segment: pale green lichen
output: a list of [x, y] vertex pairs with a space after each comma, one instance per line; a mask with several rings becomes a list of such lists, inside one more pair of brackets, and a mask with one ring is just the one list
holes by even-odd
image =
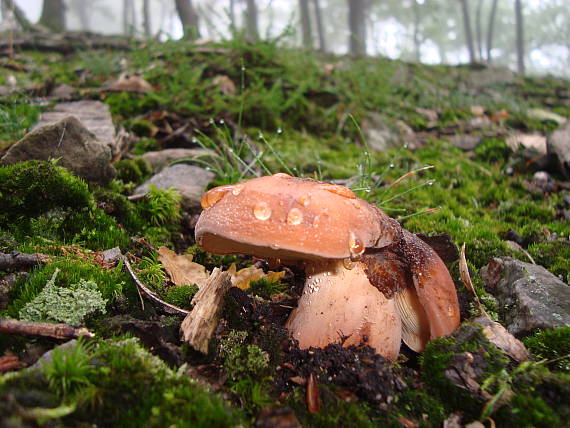
[[98, 311], [102, 313], [106, 312], [105, 307], [107, 302], [98, 290], [95, 282], [82, 279], [77, 283], [73, 284], [66, 288], [55, 286], [55, 280], [60, 270], [56, 269], [50, 280], [46, 284], [42, 291], [30, 302], [25, 305], [19, 312], [19, 319], [23, 321], [53, 321], [76, 325], [81, 324], [86, 316]]

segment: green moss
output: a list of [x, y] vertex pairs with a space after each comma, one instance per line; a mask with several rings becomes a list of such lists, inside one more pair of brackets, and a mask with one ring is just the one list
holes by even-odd
[[181, 215], [180, 210], [180, 205], [181, 197], [176, 189], [159, 189], [151, 184], [149, 194], [139, 203], [138, 207], [140, 215], [150, 224], [158, 227], [166, 225], [177, 225], [180, 220]]
[[138, 158], [121, 160], [115, 163], [114, 166], [117, 171], [117, 178], [126, 183], [133, 183], [137, 185], [142, 183], [147, 178], [151, 175], [152, 171], [147, 162], [143, 158], [139, 157]]
[[255, 281], [251, 282], [248, 292], [268, 300], [270, 299], [271, 295], [282, 293], [288, 288], [288, 285], [284, 284], [280, 281], [271, 281], [265, 278]]
[[247, 377], [262, 378], [267, 374], [267, 370], [269, 366], [269, 355], [255, 345], [245, 343], [247, 336], [247, 332], [233, 330], [221, 340], [219, 348], [219, 357], [223, 360], [224, 368], [231, 380], [235, 382], [242, 378]]
[[34, 161], [27, 161], [8, 166], [0, 167], [0, 225], [12, 224], [17, 222], [44, 214], [56, 208], [73, 209], [79, 209], [93, 206], [93, 200], [86, 183], [72, 175], [69, 171], [62, 167], [56, 166], [54, 162]]
[[503, 162], [507, 160], [509, 156], [512, 152], [511, 148], [508, 146], [504, 140], [496, 138], [485, 138], [474, 150], [477, 157], [482, 160], [490, 163], [497, 162]]
[[442, 426], [443, 422], [448, 416], [442, 403], [427, 391], [414, 387], [410, 387], [400, 394], [397, 399], [395, 406], [404, 416], [420, 422], [420, 427], [433, 427]]
[[450, 336], [435, 339], [428, 344], [421, 358], [422, 375], [427, 384], [429, 390], [444, 404], [446, 411], [462, 410], [471, 418], [477, 418], [483, 407], [484, 403], [471, 394], [453, 384], [445, 375], [445, 371], [449, 368], [454, 356], [467, 352], [481, 356], [482, 360], [477, 363], [477, 369], [482, 372], [474, 380], [481, 385], [492, 376], [496, 376], [503, 372], [508, 363], [507, 357], [483, 336], [482, 327], [474, 324], [464, 323], [457, 331]]
[[545, 267], [553, 274], [561, 276], [562, 279], [568, 283], [570, 283], [570, 245], [568, 241], [563, 239], [545, 241], [529, 245], [528, 249], [527, 249], [537, 264]]
[[525, 337], [523, 341], [528, 350], [538, 359], [546, 359], [548, 367], [553, 370], [570, 373], [570, 327], [560, 327], [562, 328], [551, 329], [540, 331], [535, 333], [531, 336]]
[[147, 152], [159, 150], [159, 146], [158, 142], [154, 139], [150, 138], [145, 138], [136, 142], [136, 143], [131, 153], [133, 155], [142, 155]]
[[142, 219], [137, 210], [137, 207], [123, 195], [117, 192], [99, 187], [94, 190], [94, 196], [97, 202], [97, 205], [107, 214], [115, 218], [119, 223], [127, 228], [130, 232], [135, 233], [143, 229], [144, 225]]
[[198, 291], [198, 287], [194, 285], [178, 285], [180, 286], [167, 287], [164, 298], [165, 301], [183, 309], [192, 309], [191, 301], [194, 296]]
[[24, 306], [19, 312], [19, 319], [25, 321], [50, 321], [61, 322], [73, 325], [77, 325], [81, 324], [85, 317], [91, 314], [98, 312], [104, 314], [106, 311], [106, 302], [102, 297], [95, 282], [82, 279], [76, 284], [71, 284], [66, 287], [59, 287], [55, 286], [55, 279], [60, 270], [56, 269], [52, 277], [46, 284], [38, 295], [31, 301]]
[[37, 106], [29, 104], [27, 100], [22, 100], [17, 97], [13, 97], [10, 101], [5, 98], [0, 114], [0, 150], [2, 150], [21, 138], [24, 134], [25, 130], [29, 128], [32, 124], [36, 122], [40, 110]]

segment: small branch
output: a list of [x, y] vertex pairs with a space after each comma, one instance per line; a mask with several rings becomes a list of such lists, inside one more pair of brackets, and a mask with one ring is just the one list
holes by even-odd
[[219, 268], [215, 268], [205, 284], [201, 287], [192, 300], [193, 310], [186, 316], [181, 325], [181, 331], [183, 339], [187, 342], [195, 349], [207, 355], [209, 341], [213, 334], [217, 326], [223, 305], [223, 299], [227, 291], [231, 286], [231, 277], [229, 273], [221, 271]]
[[94, 337], [93, 333], [83, 327], [76, 327], [66, 324], [60, 324], [36, 322], [27, 322], [4, 318], [0, 318], [0, 333], [27, 335], [47, 337], [58, 339], [69, 339], [81, 337], [81, 336]]
[[147, 287], [139, 280], [131, 266], [127, 258], [123, 255], [123, 260], [126, 268], [137, 286], [143, 307], [144, 310], [144, 302], [142, 299], [141, 292], [151, 300], [157, 304], [162, 307], [165, 312], [178, 315], [185, 315], [189, 314], [189, 311], [179, 308], [162, 300], [158, 297]]
[[0, 271], [18, 270], [23, 269], [28, 269], [43, 263], [51, 262], [50, 261], [49, 257], [41, 253], [29, 254], [22, 253], [17, 251], [13, 251], [12, 253], [0, 253]]

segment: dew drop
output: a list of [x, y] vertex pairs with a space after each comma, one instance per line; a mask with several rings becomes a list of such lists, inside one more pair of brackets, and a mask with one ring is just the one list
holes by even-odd
[[300, 204], [305, 207], [309, 206], [310, 202], [311, 195], [310, 194], [306, 194], [301, 196], [298, 201], [299, 203]]
[[204, 194], [201, 198], [201, 205], [203, 209], [207, 209], [212, 207], [221, 200], [224, 195], [234, 188], [234, 185], [229, 185], [223, 186], [216, 187], [210, 190]]
[[258, 135], [258, 139], [260, 139], [260, 140], [264, 138], [264, 135], [260, 132]]
[[271, 209], [267, 203], [265, 202], [259, 202], [254, 206], [253, 211], [253, 213], [255, 217], [259, 220], [266, 220], [270, 218], [271, 216]]
[[349, 199], [356, 199], [356, 195], [349, 189], [346, 187], [339, 185], [331, 184], [327, 183], [323, 183], [318, 186], [318, 187], [323, 190], [330, 192]]
[[243, 65], [241, 68], [241, 71], [245, 71], [246, 69], [245, 65], [244, 67]]
[[349, 259], [350, 258], [346, 258], [344, 259], [343, 260], [343, 266], [348, 270], [352, 270], [355, 266], [354, 262]]
[[209, 124], [212, 125], [214, 125], [215, 122], [213, 118], [210, 118], [209, 120]]
[[198, 143], [198, 139], [196, 137], [192, 137], [191, 141], [193, 144], [197, 144]]
[[238, 196], [241, 192], [242, 191], [244, 186], [240, 184], [233, 186], [231, 192], [234, 196]]
[[355, 232], [350, 232], [349, 239], [349, 250], [352, 257], [360, 255], [365, 251], [365, 248], [363, 243], [360, 238], [357, 237], [354, 233]]
[[284, 131], [280, 128], [278, 128], [276, 132], [278, 133], [276, 134], [282, 134], [283, 132]]
[[303, 219], [303, 215], [300, 209], [296, 208], [292, 208], [288, 213], [287, 218], [287, 223], [291, 225], [298, 225], [302, 223]]
[[224, 125], [225, 123], [224, 119], [220, 119], [219, 122], [220, 125]]
[[396, 166], [392, 163], [390, 163], [389, 167], [392, 168], [394, 168]]
[[[269, 246], [274, 250], [279, 250], [280, 248], [280, 246], [278, 244], [274, 243], [273, 243]], [[280, 259], [275, 259], [278, 260]]]
[[293, 178], [290, 175], [285, 173], [280, 172], [278, 173], [273, 174], [273, 177], [280, 178]]

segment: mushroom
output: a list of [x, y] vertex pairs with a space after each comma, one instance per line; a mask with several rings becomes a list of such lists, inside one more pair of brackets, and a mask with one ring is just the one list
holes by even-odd
[[280, 259], [284, 264], [301, 263], [306, 271], [306, 281], [297, 307], [292, 312], [285, 326], [302, 348], [321, 347], [337, 342], [346, 346], [367, 344], [389, 359], [398, 356], [401, 338], [414, 350], [421, 351], [429, 339], [451, 333], [459, 323], [459, 311], [454, 284], [444, 264], [430, 247], [414, 235], [406, 231], [377, 207], [357, 197], [346, 187], [278, 173], [232, 185], [216, 187], [204, 194], [201, 201], [203, 209], [195, 229], [196, 241], [204, 250], [218, 254], [245, 254], [267, 259]]

